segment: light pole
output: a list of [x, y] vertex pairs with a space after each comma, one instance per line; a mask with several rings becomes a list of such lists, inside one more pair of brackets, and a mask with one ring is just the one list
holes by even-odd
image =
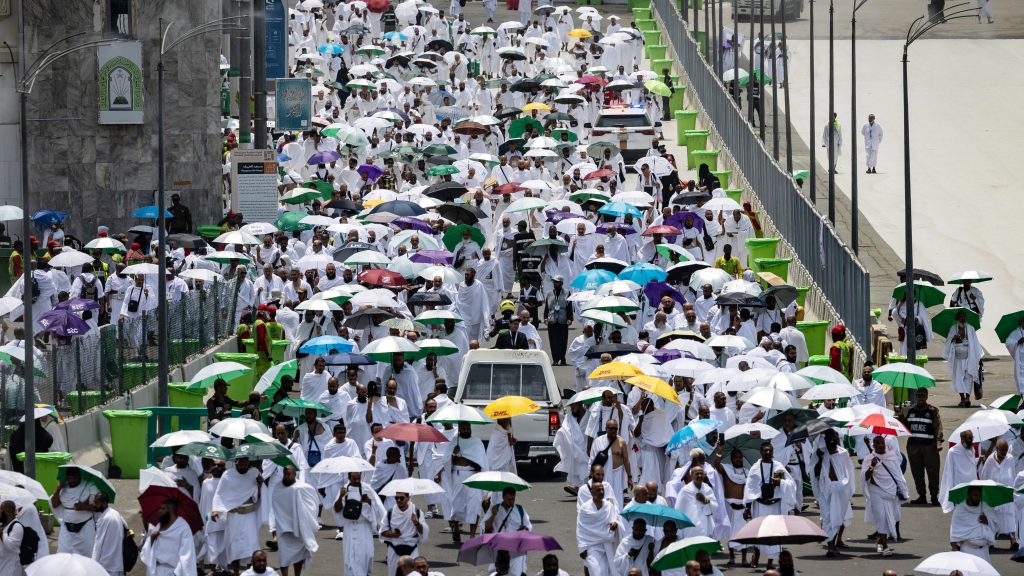
[[164, 56], [185, 42], [206, 33], [236, 28], [224, 25], [230, 21], [238, 21], [240, 17], [232, 16], [211, 21], [186, 31], [182, 36], [168, 44], [168, 37], [174, 22], [168, 23], [165, 29], [162, 18], [159, 20], [160, 38], [160, 48], [157, 65], [158, 89], [158, 190], [157, 196], [158, 222], [158, 313], [158, 406], [168, 406], [168, 373], [169, 369], [168, 346], [168, 312], [166, 288], [166, 232], [165, 148], [164, 143], [165, 130], [164, 113]]
[[[779, 161], [778, 108], [777, 102], [778, 92], [778, 78], [774, 78], [777, 74], [777, 59], [775, 55], [776, 17], [776, 13], [774, 4], [775, 0], [771, 0], [770, 27], [772, 41], [769, 45], [770, 51], [769, 55], [771, 59], [772, 81], [772, 100], [773, 104], [772, 115], [773, 126], [772, 133], [773, 141], [772, 152], [775, 160]], [[762, 46], [762, 54], [764, 51], [764, 46]]]
[[815, 0], [808, 0], [809, 6], [809, 35], [810, 39], [809, 62], [810, 69], [809, 82], [810, 100], [809, 113], [810, 117], [809, 119], [811, 130], [810, 155], [809, 178], [810, 189], [809, 192], [812, 204], [816, 204], [816, 152], [817, 146], [813, 139], [816, 128], [815, 121], [815, 66], [814, 62], [815, 48], [814, 19], [814, 6]]
[[759, 67], [757, 71], [758, 77], [754, 79], [759, 83], [759, 93], [760, 97], [758, 106], [760, 114], [761, 120], [759, 128], [759, 137], [763, 143], [766, 135], [764, 117], [764, 103], [766, 99], [765, 86], [761, 80], [764, 76], [764, 55], [765, 51], [764, 24], [764, 0], [758, 0], [759, 4], [759, 8], [758, 12], [759, 18], [759, 30], [760, 48], [758, 56], [759, 63]]
[[[81, 32], [64, 37], [47, 47], [31, 65], [27, 64], [28, 51], [25, 39], [24, 24], [24, 1], [18, 6], [19, 66], [16, 90], [19, 96], [19, 109], [21, 160], [20, 164], [22, 192], [23, 233], [26, 237], [23, 260], [22, 295], [25, 360], [23, 368], [23, 405], [25, 424], [25, 445], [24, 474], [35, 478], [35, 429], [33, 425], [35, 404], [34, 361], [34, 320], [32, 312], [33, 297], [32, 282], [33, 272], [31, 246], [27, 236], [32, 224], [31, 220], [27, 122], [27, 99], [33, 88], [38, 75], [51, 64], [67, 55], [80, 50], [102, 46], [108, 46], [121, 40], [109, 39], [91, 41], [54, 51], [58, 45], [85, 34]], [[4, 42], [10, 52], [11, 46]]]
[[790, 88], [788, 72], [789, 61], [788, 60], [788, 43], [786, 23], [788, 17], [786, 11], [786, 4], [783, 0], [781, 11], [782, 54], [783, 70], [783, 76], [782, 81], [785, 87], [784, 96], [784, 114], [786, 119], [785, 126], [786, 162], [787, 172], [791, 175], [793, 171], [792, 160], [792, 140], [790, 114], [790, 97], [789, 92]]
[[739, 93], [739, 79], [738, 75], [739, 69], [739, 50], [742, 48], [742, 44], [739, 40], [740, 36], [738, 28], [738, 12], [735, 0], [731, 6], [733, 22], [733, 37], [729, 39], [733, 52], [733, 97], [737, 104], [741, 104]]
[[904, 123], [904, 187], [905, 215], [905, 292], [906, 310], [905, 335], [907, 346], [907, 362], [916, 363], [915, 337], [916, 333], [916, 307], [914, 287], [913, 259], [912, 205], [910, 155], [909, 92], [908, 65], [908, 50], [913, 43], [932, 29], [951, 20], [963, 18], [975, 18], [978, 12], [978, 8], [963, 8], [969, 4], [964, 2], [948, 8], [945, 17], [938, 13], [929, 18], [922, 16], [916, 19], [908, 29], [903, 49], [902, 64], [903, 87]]
[[851, 242], [854, 253], [859, 255], [859, 223], [858, 200], [857, 133], [856, 125], [858, 121], [857, 108], [857, 86], [856, 49], [856, 12], [869, 0], [856, 0], [852, 6], [851, 23], [851, 149]]
[[[829, 168], [828, 181], [828, 219], [834, 226], [835, 220], [835, 174], [836, 166], [834, 150], [835, 146], [835, 100], [834, 45], [834, 0], [830, 0], [829, 13], [829, 96], [828, 129], [828, 164]], [[814, 129], [812, 126], [812, 135]]]

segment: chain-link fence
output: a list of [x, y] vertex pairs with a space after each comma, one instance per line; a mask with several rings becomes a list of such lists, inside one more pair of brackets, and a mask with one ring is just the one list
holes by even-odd
[[[126, 394], [157, 376], [158, 364], [158, 327], [157, 310], [153, 309], [136, 318], [127, 318], [118, 323], [116, 313], [111, 323], [94, 328], [84, 336], [69, 338], [57, 338], [51, 335], [45, 349], [37, 350], [35, 358], [36, 373], [35, 382], [37, 403], [52, 405], [64, 416], [80, 414], [111, 399]], [[235, 280], [207, 284], [203, 289], [195, 289], [185, 294], [176, 302], [169, 302], [167, 331], [169, 364], [172, 370], [232, 335], [235, 327], [235, 311], [238, 307]], [[0, 444], [6, 444], [9, 434], [17, 425], [23, 414], [23, 372], [20, 367], [2, 362], [0, 369], [0, 420], [4, 425], [0, 432]]]

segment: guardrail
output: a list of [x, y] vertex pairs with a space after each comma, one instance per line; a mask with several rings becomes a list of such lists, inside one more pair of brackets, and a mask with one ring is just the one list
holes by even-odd
[[712, 132], [712, 139], [719, 142], [733, 161], [733, 177], [746, 182], [763, 216], [762, 225], [766, 227], [766, 236], [773, 228], [782, 239], [778, 249], [795, 257], [790, 274], [791, 283], [812, 286], [806, 302], [818, 317], [844, 323], [848, 332], [862, 352], [870, 349], [870, 298], [869, 273], [850, 249], [839, 237], [832, 225], [798, 189], [794, 180], [773, 158], [753, 130], [743, 114], [704, 58], [689, 32], [686, 21], [672, 0], [651, 0], [651, 6], [662, 26], [668, 48], [688, 86], [687, 99], [691, 106], [701, 112], [705, 127]]

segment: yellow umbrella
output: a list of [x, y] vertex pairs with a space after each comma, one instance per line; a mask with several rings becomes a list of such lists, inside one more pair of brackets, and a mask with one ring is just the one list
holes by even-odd
[[520, 396], [504, 396], [493, 401], [484, 408], [484, 413], [493, 419], [509, 418], [531, 413], [541, 409], [540, 405], [528, 398]]
[[572, 38], [583, 39], [592, 38], [592, 33], [585, 29], [578, 28], [571, 30], [567, 35]]
[[646, 391], [661, 397], [677, 404], [681, 404], [677, 393], [674, 388], [665, 381], [656, 377], [644, 375], [639, 375], [625, 381]]
[[587, 376], [589, 380], [625, 380], [637, 376], [641, 376], [645, 374], [638, 368], [632, 365], [621, 362], [611, 362], [600, 366]]
[[525, 112], [530, 112], [534, 110], [542, 111], [543, 112], [550, 111], [551, 107], [544, 103], [540, 102], [532, 102], [521, 108]]
[[366, 200], [362, 203], [364, 208], [371, 208], [384, 202], [381, 200]]

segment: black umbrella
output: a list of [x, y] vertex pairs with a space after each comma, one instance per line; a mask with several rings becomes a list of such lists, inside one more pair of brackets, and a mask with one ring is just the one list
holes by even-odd
[[553, 5], [544, 5], [546, 6], [541, 6], [534, 9], [534, 14], [540, 16], [546, 16], [554, 12], [555, 8]]
[[422, 68], [436, 68], [438, 64], [428, 59], [422, 58], [418, 58], [412, 61], [412, 65]]
[[355, 35], [364, 34], [370, 31], [365, 25], [359, 24], [354, 24], [342, 30], [339, 34], [346, 35]]
[[789, 446], [803, 440], [807, 440], [823, 433], [831, 428], [839, 425], [839, 423], [829, 418], [819, 418], [809, 421], [793, 430], [787, 439], [786, 446]]
[[445, 203], [435, 208], [437, 212], [443, 217], [458, 224], [465, 224], [472, 225], [487, 217], [480, 209], [472, 205], [464, 204]]
[[512, 118], [523, 113], [520, 109], [512, 108], [508, 108], [510, 109], [505, 109], [496, 113], [495, 116], [500, 119]]
[[668, 274], [667, 281], [672, 284], [676, 284], [680, 283], [689, 285], [691, 275], [698, 270], [710, 267], [710, 264], [702, 261], [686, 261], [674, 265], [667, 269]]
[[447, 295], [437, 292], [417, 292], [408, 297], [407, 303], [410, 305], [421, 306], [429, 305], [442, 306], [446, 306], [452, 303], [451, 299]]
[[511, 138], [499, 145], [498, 155], [502, 155], [508, 152], [513, 144], [517, 145], [516, 146], [520, 151], [525, 144], [527, 142], [524, 138]]
[[438, 155], [436, 156], [432, 156], [426, 159], [426, 163], [429, 165], [449, 165], [454, 161], [451, 157], [447, 155]]
[[453, 45], [450, 41], [438, 38], [432, 40], [425, 45], [428, 50], [444, 50], [448, 51], [453, 49]]
[[207, 246], [207, 242], [199, 236], [183, 233], [167, 235], [167, 243], [174, 248], [179, 248], [197, 249]]
[[411, 55], [402, 53], [388, 58], [385, 62], [385, 67], [390, 68], [396, 64], [404, 67], [408, 65], [411, 60]]
[[518, 81], [511, 86], [510, 90], [514, 92], [520, 92], [527, 93], [540, 89], [541, 83], [533, 79], [528, 78]]
[[510, 49], [498, 52], [499, 57], [506, 60], [513, 61], [524, 61], [527, 59], [526, 55], [522, 52], [516, 49]]
[[701, 199], [710, 199], [711, 195], [706, 192], [704, 192], [697, 190], [692, 191], [687, 191], [676, 194], [671, 199], [671, 204], [694, 204]]
[[[945, 283], [939, 275], [927, 270], [914, 268], [913, 273], [915, 280], [921, 280], [929, 283], [935, 286], [943, 286]], [[905, 275], [905, 269], [898, 270], [898, 277], [901, 282], [906, 282]]]
[[623, 344], [607, 343], [593, 346], [585, 353], [587, 358], [598, 358], [603, 354], [607, 353], [614, 357], [622, 356], [628, 354], [637, 352], [636, 345]]
[[339, 262], [344, 262], [349, 257], [359, 252], [367, 250], [379, 251], [378, 247], [375, 245], [363, 242], [348, 242], [337, 249], [333, 255], [335, 260]]
[[758, 297], [750, 294], [739, 292], [731, 292], [733, 293], [721, 294], [716, 299], [716, 304], [719, 306], [733, 305], [743, 307], [765, 307], [766, 303]]
[[774, 295], [780, 307], [786, 307], [797, 299], [798, 293], [795, 287], [788, 285], [780, 285], [776, 286], [771, 286], [763, 291], [760, 295], [760, 299], [765, 299], [770, 295]]
[[363, 354], [353, 353], [339, 353], [330, 355], [331, 361], [326, 364], [329, 366], [348, 366], [371, 365], [377, 364], [376, 362]]
[[601, 269], [609, 271], [617, 275], [628, 265], [608, 258], [600, 258], [598, 259], [592, 260], [585, 265], [585, 269]]
[[368, 308], [352, 314], [344, 319], [342, 323], [345, 326], [354, 329], [368, 329], [380, 323], [378, 316], [383, 316], [386, 318], [393, 318], [394, 314], [379, 308]]
[[398, 216], [418, 216], [426, 213], [425, 209], [413, 202], [401, 200], [396, 200], [385, 202], [378, 205], [371, 210], [368, 214], [389, 213]]
[[661, 348], [673, 340], [680, 339], [692, 340], [698, 342], [704, 342], [704, 338], [698, 334], [691, 331], [675, 330], [661, 335], [656, 339], [655, 346]]
[[781, 430], [784, 420], [787, 415], [792, 415], [798, 427], [818, 418], [819, 414], [814, 410], [799, 408], [790, 408], [775, 415], [765, 421], [768, 425]]
[[559, 112], [554, 112], [546, 115], [542, 118], [545, 122], [550, 121], [563, 121], [570, 122], [576, 120], [575, 117], [565, 113]]
[[449, 202], [465, 194], [468, 190], [464, 185], [457, 182], [441, 182], [429, 186], [424, 192], [425, 195], [447, 202]]
[[339, 199], [337, 200], [333, 200], [326, 205], [325, 208], [339, 210], [345, 212], [351, 212], [356, 213], [362, 210], [361, 205], [349, 199]]

